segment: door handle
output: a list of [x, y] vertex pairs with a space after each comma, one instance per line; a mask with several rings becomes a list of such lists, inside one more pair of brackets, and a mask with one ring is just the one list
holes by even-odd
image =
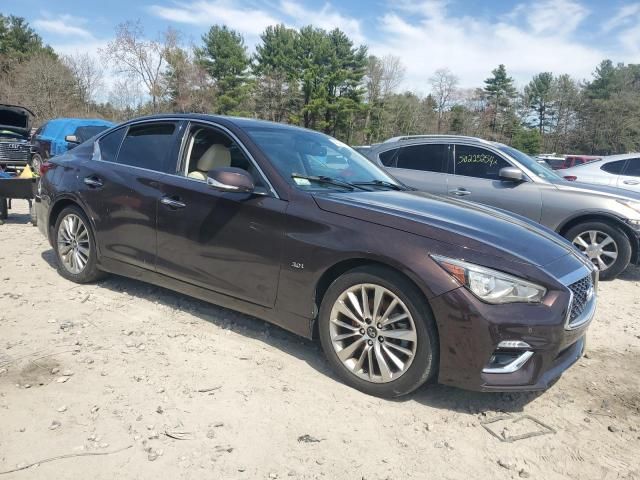
[[453, 190], [449, 190], [449, 193], [458, 196], [466, 196], [471, 194], [472, 193], [464, 188], [460, 187], [460, 188]]
[[640, 184], [640, 181], [634, 180], [624, 180], [623, 183], [629, 185], [636, 185]]
[[186, 204], [174, 198], [168, 197], [162, 197], [160, 201], [162, 204], [174, 209], [177, 209], [186, 207]]
[[103, 182], [98, 178], [94, 176], [84, 177], [84, 183], [88, 186], [94, 188], [98, 188], [103, 186]]

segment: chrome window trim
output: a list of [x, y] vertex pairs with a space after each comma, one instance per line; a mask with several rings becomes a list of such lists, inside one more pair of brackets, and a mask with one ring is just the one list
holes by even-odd
[[[130, 126], [146, 123], [158, 123], [170, 121], [185, 122], [189, 124], [193, 121], [206, 124], [215, 128], [218, 128], [231, 137], [241, 148], [263, 178], [272, 196], [277, 199], [281, 199], [280, 198], [265, 174], [253, 157], [235, 135], [230, 130], [223, 126], [208, 120], [194, 120], [183, 117], [167, 117], [163, 118], [159, 118], [138, 120], [124, 125], [119, 125], [115, 128], [109, 130], [95, 140], [94, 144], [98, 142], [110, 133], [114, 132], [120, 128], [127, 128], [127, 134]], [[202, 183], [206, 183], [205, 181], [188, 177], [184, 175], [180, 175], [176, 173], [167, 173], [155, 170], [104, 160], [101, 158], [98, 160], [91, 160], [140, 170], [189, 180]], [[115, 159], [117, 159], [123, 142], [121, 142]], [[182, 152], [183, 144], [180, 148], [180, 155]], [[255, 194], [261, 195], [259, 192]]]

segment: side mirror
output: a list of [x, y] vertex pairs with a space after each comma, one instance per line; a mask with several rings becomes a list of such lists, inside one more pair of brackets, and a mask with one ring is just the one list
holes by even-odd
[[76, 135], [66, 135], [65, 137], [65, 141], [69, 143], [73, 143], [77, 144], [80, 143], [79, 140]]
[[221, 167], [209, 171], [206, 182], [211, 187], [221, 191], [250, 193], [254, 191], [255, 185], [253, 178], [247, 171], [239, 168], [229, 167]]
[[500, 179], [508, 181], [521, 182], [525, 179], [523, 172], [519, 168], [513, 167], [505, 167], [499, 170], [499, 175]]

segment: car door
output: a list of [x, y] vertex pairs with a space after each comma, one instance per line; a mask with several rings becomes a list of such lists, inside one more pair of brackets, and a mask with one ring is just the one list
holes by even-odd
[[402, 182], [421, 191], [442, 195], [446, 195], [447, 189], [447, 174], [449, 167], [449, 145], [442, 143], [423, 144], [409, 145], [385, 151], [379, 155], [380, 160], [392, 175]]
[[492, 150], [471, 145], [455, 144], [453, 148], [453, 172], [448, 181], [448, 194], [453, 197], [460, 198], [500, 208], [514, 212], [539, 222], [541, 217], [542, 200], [540, 190], [537, 184], [525, 177], [525, 181], [519, 182], [500, 179], [499, 174], [500, 169], [514, 166], [502, 156]]
[[[175, 174], [161, 176], [159, 180], [162, 197], [158, 204], [157, 229], [157, 268], [158, 272], [217, 292], [271, 308], [275, 303], [285, 228], [285, 214], [287, 202], [279, 199], [247, 151], [231, 134], [220, 127], [195, 122], [190, 125], [184, 138], [180, 166]], [[218, 190], [207, 184], [206, 169], [227, 166], [242, 168], [251, 173], [257, 186], [254, 193], [227, 192]], [[215, 156], [207, 155], [214, 150]]]
[[624, 189], [640, 192], [640, 158], [633, 158], [628, 160], [626, 165], [622, 173], [618, 178], [617, 186]]
[[158, 201], [161, 195], [158, 179], [162, 172], [175, 169], [177, 158], [176, 140], [179, 129], [179, 121], [157, 121], [131, 124], [110, 132], [96, 141], [92, 158], [81, 162], [79, 180], [79, 195], [88, 209], [96, 231], [96, 239], [102, 256], [151, 270], [155, 269], [156, 253], [156, 214]]

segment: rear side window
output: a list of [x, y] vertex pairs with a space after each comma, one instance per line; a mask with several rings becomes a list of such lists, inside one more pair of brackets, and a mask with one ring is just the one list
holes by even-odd
[[619, 174], [621, 173], [624, 166], [627, 161], [625, 160], [620, 160], [618, 161], [610, 162], [601, 166], [600, 170], [613, 174]]
[[395, 167], [396, 159], [398, 151], [398, 149], [392, 149], [394, 150], [390, 150], [380, 153], [379, 158], [383, 165], [389, 167]]
[[397, 167], [400, 168], [425, 171], [441, 173], [446, 173], [447, 169], [447, 158], [448, 146], [443, 144], [423, 144], [404, 147], [400, 149], [397, 162]]
[[455, 174], [466, 176], [494, 180], [498, 180], [500, 169], [511, 166], [508, 162], [490, 151], [477, 147], [462, 145], [455, 145]]
[[[115, 162], [118, 152], [126, 131], [126, 128], [121, 128], [106, 135], [96, 142], [96, 144], [99, 148], [99, 159], [104, 161]], [[94, 150], [94, 158], [96, 156]]]
[[624, 173], [624, 175], [629, 176], [640, 176], [640, 158], [636, 158], [628, 161], [628, 164]]
[[162, 123], [147, 123], [138, 125], [134, 125], [129, 128], [118, 154], [117, 163], [161, 172], [175, 171], [175, 162], [170, 168], [169, 163], [170, 156], [174, 149], [174, 135], [176, 128], [175, 122], [164, 122]]

